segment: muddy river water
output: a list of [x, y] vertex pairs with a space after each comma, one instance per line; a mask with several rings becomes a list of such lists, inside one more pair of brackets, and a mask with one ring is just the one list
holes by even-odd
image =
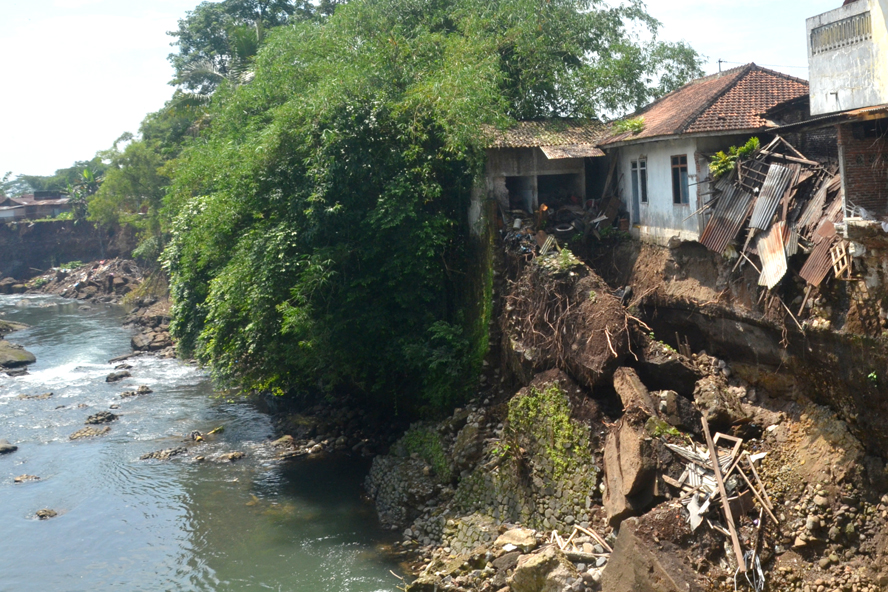
[[[110, 358], [129, 352], [129, 332], [119, 326], [124, 312], [117, 307], [92, 306], [45, 296], [0, 296], [0, 316], [31, 326], [9, 337], [38, 356], [28, 375], [13, 378], [0, 375], [0, 436], [19, 446], [18, 451], [0, 457], [0, 591], [230, 591], [360, 592], [393, 591], [399, 582], [388, 570], [393, 567], [381, 550], [387, 535], [379, 529], [373, 508], [361, 500], [361, 483], [368, 467], [365, 461], [345, 458], [280, 463], [267, 443], [274, 434], [268, 417], [249, 403], [217, 397], [201, 370], [172, 360], [138, 357], [128, 361], [132, 377], [118, 383], [105, 383]], [[187, 458], [168, 461], [138, 460], [144, 453], [183, 445], [183, 437], [194, 429], [204, 433], [223, 425], [225, 431], [201, 444]], [[110, 432], [102, 437], [73, 441], [68, 436], [83, 427], [86, 417], [119, 404]], [[208, 458], [231, 451], [244, 451], [247, 457], [234, 463], [194, 462], [196, 453]], [[121, 400], [120, 393], [147, 384], [154, 393]], [[35, 514], [44, 507], [57, 511], [57, 517], [40, 521]], [[39, 481], [14, 484], [14, 477], [25, 474], [39, 476]], [[38, 399], [19, 398], [52, 392], [52, 397]]]

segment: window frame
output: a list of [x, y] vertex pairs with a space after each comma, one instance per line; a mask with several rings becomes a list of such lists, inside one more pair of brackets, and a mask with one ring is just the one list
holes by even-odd
[[673, 205], [690, 205], [689, 175], [688, 160], [687, 154], [682, 155], [674, 155], [670, 157], [673, 201]]
[[649, 202], [648, 195], [647, 158], [641, 157], [630, 161], [632, 190], [633, 194], [633, 199], [636, 203], [647, 205]]

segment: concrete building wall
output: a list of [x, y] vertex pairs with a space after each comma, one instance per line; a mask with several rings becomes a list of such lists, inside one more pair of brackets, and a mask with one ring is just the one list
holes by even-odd
[[[540, 148], [507, 148], [487, 150], [487, 191], [506, 210], [512, 209], [508, 201], [524, 203], [523, 208], [533, 211], [540, 205], [540, 177], [558, 175], [568, 175], [572, 177], [563, 181], [564, 191], [575, 194], [582, 200], [586, 198], [585, 158], [548, 159]], [[506, 184], [509, 178], [513, 178], [512, 196]], [[526, 195], [526, 199], [516, 196], [519, 192]], [[520, 182], [515, 181], [520, 178]]]
[[[697, 139], [689, 139], [654, 141], [625, 146], [618, 148], [618, 178], [620, 194], [630, 214], [632, 233], [642, 240], [665, 245], [671, 237], [678, 236], [684, 240], [697, 240], [700, 232], [698, 216], [684, 220], [702, 205], [696, 184], [698, 179], [707, 176], [707, 171], [702, 169], [702, 176], [697, 173], [701, 167], [697, 157]], [[688, 204], [675, 204], [673, 200], [671, 157], [687, 155], [690, 198]], [[631, 162], [646, 159], [648, 183], [648, 202], [635, 204], [633, 197]]]
[[811, 115], [819, 115], [888, 103], [888, 25], [885, 20], [888, 15], [888, 0], [858, 0], [847, 5], [811, 18], [807, 19], [807, 37], [809, 64]]
[[839, 147], [842, 158], [842, 170], [846, 201], [879, 215], [888, 214], [888, 139], [883, 131], [888, 125], [875, 122], [862, 122], [837, 126]]

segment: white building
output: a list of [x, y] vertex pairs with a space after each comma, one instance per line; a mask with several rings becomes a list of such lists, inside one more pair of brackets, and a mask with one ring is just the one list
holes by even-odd
[[811, 115], [814, 116], [885, 104], [888, 98], [888, 0], [856, 0], [845, 2], [844, 6], [808, 19], [806, 24], [811, 86]]
[[643, 240], [665, 245], [674, 236], [687, 241], [697, 240], [705, 227], [706, 217], [698, 212], [710, 198], [709, 167], [710, 158], [717, 151], [744, 144], [750, 137], [763, 134], [775, 126], [761, 115], [776, 105], [806, 95], [809, 89], [806, 81], [749, 64], [696, 80], [643, 108], [625, 119], [637, 120], [640, 131], [619, 133], [598, 144], [611, 156], [617, 156], [618, 189], [631, 218], [632, 234]]

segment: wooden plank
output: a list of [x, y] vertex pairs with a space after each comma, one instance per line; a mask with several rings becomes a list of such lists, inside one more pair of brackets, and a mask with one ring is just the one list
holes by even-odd
[[719, 465], [719, 460], [715, 445], [711, 436], [706, 418], [703, 415], [701, 422], [712, 462], [714, 471], [722, 502], [721, 503], [727, 523], [735, 553], [738, 567], [742, 571], [746, 573], [747, 569], [742, 548], [736, 528], [724, 482]]
[[617, 161], [618, 160], [615, 155], [611, 162], [604, 187], [603, 193], [601, 199], [603, 200], [607, 197], [610, 186], [613, 180], [613, 176], [616, 169]]
[[742, 470], [738, 468], [737, 471], [741, 476], [747, 484], [753, 494], [768, 514], [771, 519], [776, 523], [774, 524], [779, 524], [779, 522], [763, 499], [762, 497]]

